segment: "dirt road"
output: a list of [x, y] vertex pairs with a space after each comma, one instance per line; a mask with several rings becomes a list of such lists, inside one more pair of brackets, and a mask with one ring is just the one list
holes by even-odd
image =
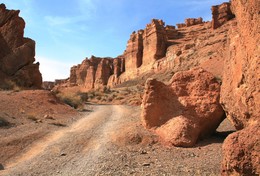
[[[202, 141], [193, 148], [167, 148], [156, 142], [157, 138], [141, 126], [139, 118], [140, 116], [140, 107], [134, 107], [118, 105], [99, 105], [94, 107], [93, 111], [84, 117], [75, 122], [70, 126], [61, 128], [48, 135], [32, 144], [27, 150], [17, 157], [10, 160], [4, 165], [5, 171], [0, 171], [0, 175], [7, 176], [68, 176], [103, 175], [219, 175], [220, 171], [221, 155], [221, 147], [224, 137], [215, 136], [207, 140]], [[228, 129], [229, 125], [224, 123], [220, 130], [224, 131]]]
[[1, 175], [40, 175], [89, 175], [96, 172], [95, 168], [91, 167], [94, 163], [98, 162], [98, 158], [104, 153], [106, 153], [111, 141], [110, 137], [112, 133], [114, 133], [120, 122], [129, 116], [130, 111], [126, 107], [117, 105], [111, 106], [102, 106], [100, 105], [95, 108], [94, 112], [78, 121], [71, 126], [55, 132], [45, 137], [40, 141], [32, 145], [31, 148], [16, 159], [5, 166], [5, 171]]

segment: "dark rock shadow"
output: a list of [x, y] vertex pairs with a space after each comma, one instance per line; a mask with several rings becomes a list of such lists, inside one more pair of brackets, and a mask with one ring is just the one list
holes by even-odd
[[227, 136], [233, 133], [233, 132], [237, 132], [232, 130], [231, 130], [229, 131], [223, 131], [219, 132], [217, 131], [210, 136], [204, 139], [201, 139], [197, 141], [197, 143], [194, 147], [194, 148], [206, 146], [214, 143], [223, 143]]
[[4, 166], [0, 163], [0, 170], [4, 170]]

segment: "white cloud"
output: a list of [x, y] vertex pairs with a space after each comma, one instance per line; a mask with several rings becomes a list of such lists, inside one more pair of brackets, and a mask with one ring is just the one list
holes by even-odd
[[72, 18], [67, 17], [51, 16], [45, 16], [44, 18], [48, 24], [48, 25], [53, 26], [62, 25], [66, 25], [74, 22], [74, 19]]
[[74, 66], [73, 65], [73, 63], [64, 62], [55, 60], [40, 56], [39, 56], [37, 57], [36, 58], [37, 62], [40, 62], [40, 72], [42, 73], [43, 81], [53, 81], [56, 79], [65, 79], [69, 77], [70, 71], [70, 67]]

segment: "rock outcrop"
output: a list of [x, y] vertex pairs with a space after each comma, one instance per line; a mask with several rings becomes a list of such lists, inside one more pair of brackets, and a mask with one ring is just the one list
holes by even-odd
[[[179, 27], [176, 30], [175, 26], [167, 25], [161, 20], [156, 19], [152, 19], [151, 23], [147, 25], [145, 29], [132, 33], [129, 40], [128, 40], [126, 49], [124, 53], [116, 58], [114, 58], [115, 61], [109, 63], [108, 67], [112, 68], [112, 71], [106, 71], [112, 73], [109, 77], [108, 81], [103, 81], [102, 86], [114, 87], [120, 84], [137, 78], [145, 74], [153, 73], [169, 70], [173, 72], [188, 70], [197, 66], [200, 66], [220, 78], [222, 77], [223, 63], [223, 57], [225, 50], [225, 46], [227, 42], [227, 26], [214, 30], [216, 31], [211, 30], [211, 22], [203, 22], [203, 18], [186, 18], [183, 28]], [[95, 77], [92, 76], [96, 74], [97, 65], [92, 63], [89, 59], [85, 59], [80, 65], [71, 68], [70, 85], [74, 87], [74, 85], [83, 87], [87, 90], [88, 89], [98, 88], [101, 86], [95, 86]]]
[[224, 176], [237, 175], [250, 176], [254, 176], [259, 175], [260, 171], [260, 164], [259, 166], [260, 158], [260, 152], [259, 154], [260, 148], [259, 138], [260, 134], [260, 124], [258, 123], [230, 135], [226, 138], [224, 143], [223, 146], [223, 152], [222, 171], [222, 175]]
[[179, 28], [188, 27], [200, 24], [203, 24], [203, 20], [200, 16], [199, 18], [189, 18], [185, 19], [185, 23], [181, 23], [177, 24], [178, 29]]
[[235, 17], [231, 10], [230, 6], [232, 5], [229, 3], [224, 3], [220, 5], [212, 6], [211, 11], [212, 9], [212, 28], [215, 29], [221, 26], [228, 21]]
[[81, 86], [83, 90], [88, 90], [96, 88], [99, 89], [105, 87], [108, 83], [109, 79], [114, 73], [119, 76], [120, 74], [123, 71], [121, 59], [103, 58], [93, 56], [92, 55], [90, 59], [86, 58], [81, 64], [72, 67], [70, 73], [70, 77], [69, 82], [70, 80], [70, 86]]
[[154, 61], [160, 59], [164, 57], [166, 53], [166, 47], [167, 40], [165, 26], [164, 28], [165, 23], [161, 20], [159, 20], [153, 19], [151, 23], [147, 25], [144, 31], [143, 38], [143, 61], [143, 65], [150, 65]]
[[41, 74], [39, 71], [39, 63], [34, 64], [35, 58], [34, 59], [35, 53], [35, 42], [28, 38], [24, 38], [24, 33], [25, 23], [23, 19], [19, 15], [20, 10], [14, 11], [16, 10], [7, 10], [4, 4], [0, 4], [0, 48], [1, 46], [0, 55], [0, 87], [8, 87], [8, 83], [12, 82], [13, 83], [19, 86], [25, 87], [36, 88], [41, 88], [42, 84], [42, 79]]
[[260, 141], [259, 135], [260, 97], [260, 81], [259, 77], [260, 73], [260, 61], [259, 57], [260, 53], [260, 37], [259, 33], [260, 15], [260, 3], [258, 0], [240, 1], [231, 0], [231, 8], [236, 17], [236, 22], [231, 27], [229, 35], [229, 46], [228, 55], [225, 60], [223, 82], [221, 90], [221, 102], [226, 112], [227, 116], [237, 129], [242, 130], [231, 135], [224, 141], [222, 170], [223, 175], [260, 175], [259, 163], [260, 153], [259, 155]]
[[125, 58], [125, 66], [127, 70], [129, 70], [137, 68], [141, 66], [142, 65], [143, 53], [143, 30], [138, 30], [140, 31], [134, 32], [132, 33], [129, 40], [127, 44], [126, 50], [124, 54]]
[[260, 9], [260, 2], [256, 0], [251, 0], [250, 3], [245, 3], [234, 1], [232, 1], [232, 9], [236, 15], [237, 23], [234, 23], [231, 27], [229, 35], [229, 54], [225, 61], [224, 74], [221, 95], [221, 101], [229, 119], [231, 120], [237, 129], [241, 129], [249, 125], [251, 121], [255, 121], [259, 119], [260, 113], [260, 82], [259, 78], [260, 72], [260, 61], [259, 57], [260, 51], [260, 38], [259, 31], [260, 17], [259, 13]]
[[154, 79], [149, 79], [146, 83], [144, 96], [142, 104], [142, 121], [144, 126], [148, 128], [156, 128], [156, 131], [166, 143], [169, 143], [176, 146], [190, 147], [194, 145], [198, 139], [210, 135], [216, 129], [223, 119], [224, 112], [219, 103], [220, 89], [220, 85], [211, 73], [209, 73], [202, 69], [198, 68], [190, 71], [176, 73], [171, 80], [171, 84], [167, 85]]

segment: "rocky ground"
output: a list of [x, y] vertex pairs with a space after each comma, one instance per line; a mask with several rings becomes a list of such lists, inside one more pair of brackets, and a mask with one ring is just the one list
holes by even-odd
[[[218, 131], [214, 136], [199, 142], [194, 148], [180, 148], [165, 146], [159, 143], [160, 139], [142, 127], [140, 120], [140, 107], [136, 106], [112, 105], [86, 105], [85, 111], [80, 114], [72, 110], [67, 113], [62, 117], [58, 118], [58, 112], [53, 119], [40, 119], [35, 121], [21, 117], [24, 121], [14, 120], [21, 118], [17, 117], [11, 122], [13, 125], [0, 128], [1, 143], [0, 146], [0, 162], [4, 170], [0, 170], [0, 175], [69, 175], [219, 175], [222, 156], [221, 146], [226, 134], [233, 130], [228, 121], [224, 121], [218, 129]], [[3, 103], [0, 104], [2, 114], [11, 114], [15, 111], [7, 107], [3, 109]], [[25, 95], [28, 92], [1, 92], [1, 97], [7, 93], [11, 94], [15, 94], [17, 100], [17, 94]], [[39, 109], [44, 110], [49, 108], [47, 103]], [[43, 99], [45, 91], [39, 93]], [[59, 110], [52, 105], [52, 109], [57, 112]], [[24, 108], [25, 114], [29, 108]], [[65, 109], [66, 105], [59, 104]], [[3, 102], [8, 101], [3, 98]]]

